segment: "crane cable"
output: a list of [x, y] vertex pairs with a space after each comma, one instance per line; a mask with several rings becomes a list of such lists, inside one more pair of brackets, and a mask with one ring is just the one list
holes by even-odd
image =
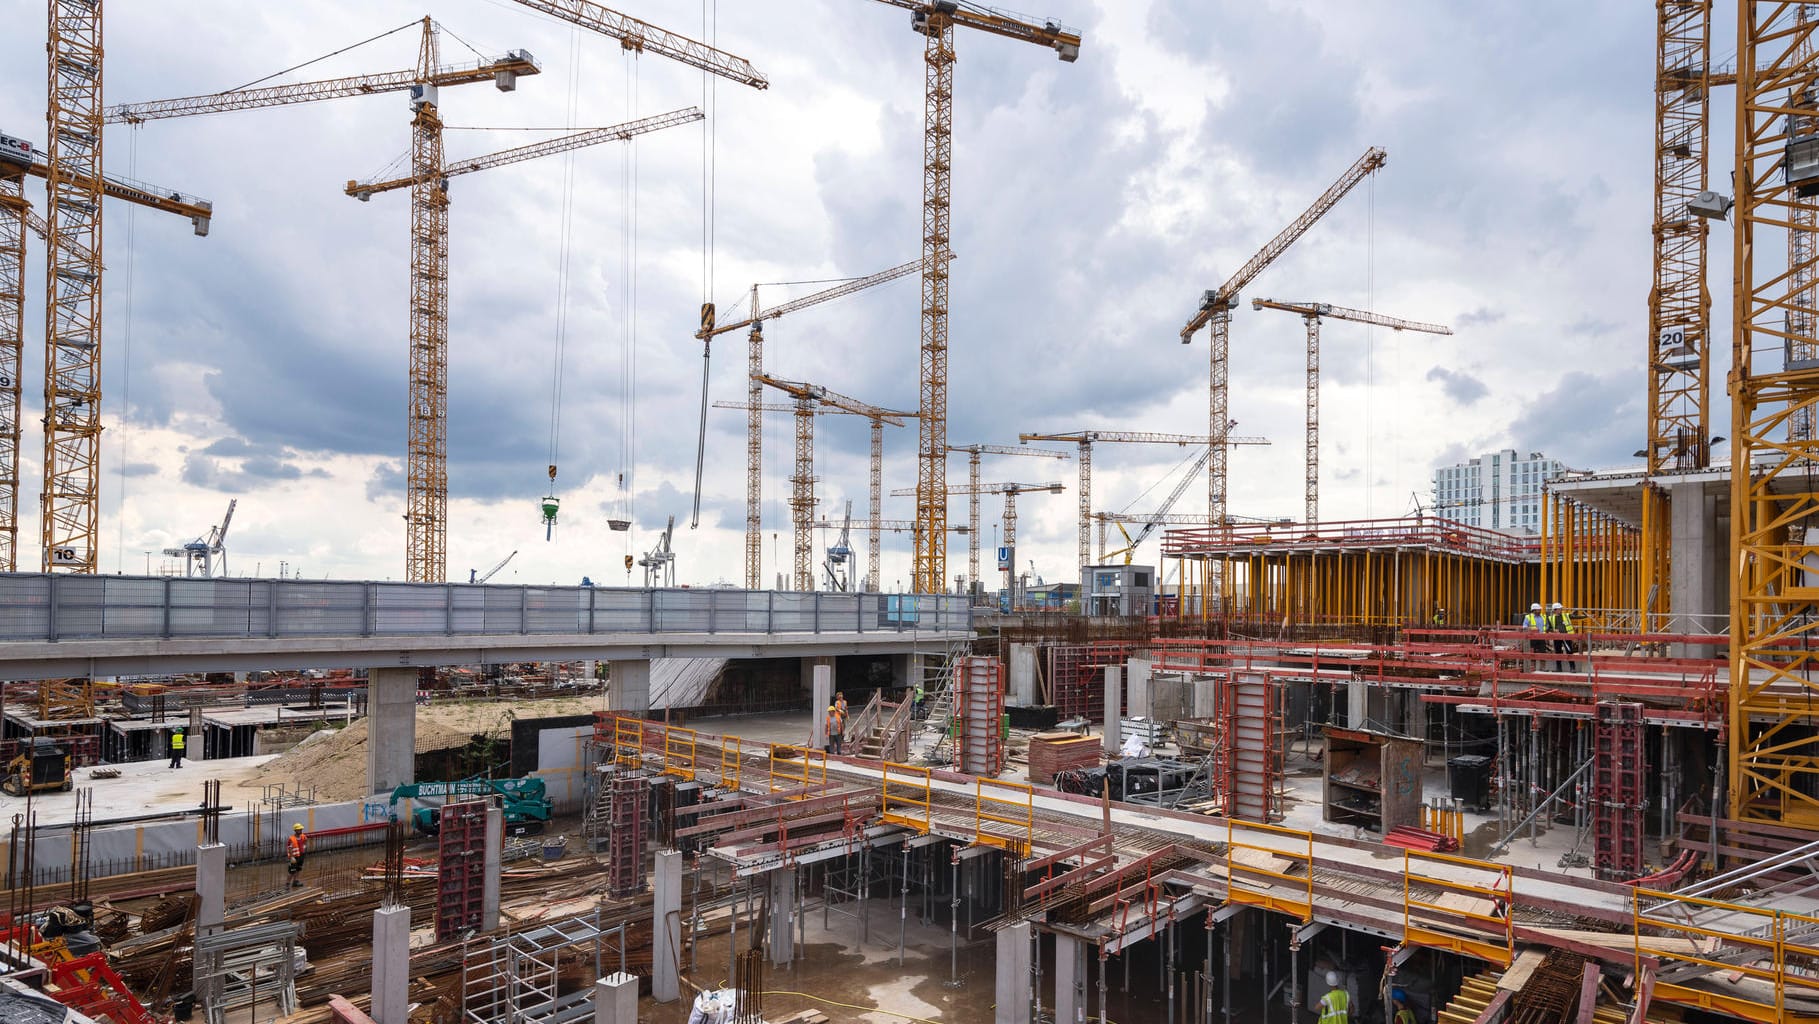
[[[637, 141], [634, 137], [622, 151], [621, 182], [621, 301], [622, 339], [620, 375], [621, 401], [620, 495], [627, 521], [634, 520], [636, 478], [635, 469], [636, 433], [636, 363], [637, 245], [638, 214], [636, 196], [638, 185]], [[631, 120], [638, 104], [638, 50], [627, 51], [624, 68], [626, 120]], [[632, 531], [626, 530], [622, 549], [630, 557]]]
[[[116, 563], [123, 567], [125, 511], [131, 435], [127, 428], [130, 406], [131, 361], [135, 257], [136, 253], [135, 232], [137, 204], [127, 204], [127, 253], [125, 270], [124, 305], [125, 328], [122, 339], [122, 390], [119, 411], [120, 450], [119, 475], [119, 506], [117, 514]], [[136, 180], [137, 145], [140, 125], [134, 123], [129, 134], [129, 178]]]
[[[557, 275], [556, 322], [551, 384], [551, 413], [549, 433], [549, 474], [552, 498], [557, 471], [567, 326], [571, 289], [575, 154], [572, 150], [565, 156]], [[569, 62], [570, 72], [567, 121], [571, 131], [577, 115], [579, 92], [579, 28], [571, 30]]]
[[[702, 123], [702, 241], [703, 310], [710, 301], [714, 291], [715, 189], [717, 175], [714, 103], [717, 98], [717, 79], [704, 69], [702, 73], [702, 109], [708, 113]], [[710, 375], [711, 337], [703, 340], [703, 360], [693, 501], [689, 526], [691, 530], [698, 529], [703, 479]], [[717, 45], [717, 0], [711, 0], [712, 17], [710, 22], [710, 0], [702, 0], [703, 35], [712, 47]], [[758, 311], [754, 308], [751, 313], [755, 317]]]

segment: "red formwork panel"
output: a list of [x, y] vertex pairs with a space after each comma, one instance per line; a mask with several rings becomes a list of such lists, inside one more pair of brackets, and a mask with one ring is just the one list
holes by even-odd
[[479, 929], [483, 922], [487, 801], [469, 801], [445, 805], [441, 810], [439, 825], [439, 858], [436, 915], [437, 941], [448, 941], [468, 931]]
[[1623, 880], [1644, 875], [1644, 811], [1646, 798], [1643, 708], [1639, 703], [1604, 702], [1597, 705], [1594, 736], [1594, 869], [1601, 880]]

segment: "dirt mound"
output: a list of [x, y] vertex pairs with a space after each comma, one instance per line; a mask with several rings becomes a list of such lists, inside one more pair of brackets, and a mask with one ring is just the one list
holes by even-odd
[[[362, 718], [343, 728], [328, 728], [262, 766], [238, 786], [253, 789], [276, 783], [315, 789], [315, 798], [320, 801], [354, 800], [367, 796], [367, 763], [368, 721]], [[417, 708], [414, 745], [417, 753], [462, 746], [481, 733], [508, 739], [512, 720], [587, 714], [604, 708], [603, 698], [596, 696], [524, 701], [496, 701], [441, 703]]]

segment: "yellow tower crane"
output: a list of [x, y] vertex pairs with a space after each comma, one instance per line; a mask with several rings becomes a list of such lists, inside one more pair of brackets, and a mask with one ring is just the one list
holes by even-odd
[[915, 519], [928, 525], [927, 531], [916, 535], [912, 580], [915, 593], [939, 593], [945, 589], [947, 492], [946, 475], [946, 418], [949, 285], [945, 254], [950, 243], [950, 202], [952, 159], [952, 117], [955, 55], [953, 33], [956, 26], [1053, 48], [1062, 62], [1073, 63], [1079, 56], [1081, 37], [1052, 20], [1038, 24], [969, 3], [952, 0], [878, 0], [911, 13], [911, 29], [924, 37], [925, 97], [923, 205], [921, 234], [924, 250], [921, 304], [919, 438]]
[[[813, 591], [814, 584], [811, 524], [814, 520], [814, 418], [816, 405], [831, 407], [853, 415], [864, 416], [874, 421], [874, 437], [881, 436], [881, 424], [900, 426], [914, 414], [884, 409], [849, 397], [812, 383], [786, 380], [764, 375], [760, 378], [762, 384], [780, 390], [793, 398], [796, 425], [795, 468], [791, 478], [792, 494], [789, 502], [794, 526], [793, 551], [793, 586], [799, 591]], [[881, 451], [881, 441], [875, 450]]]
[[948, 451], [956, 453], [965, 452], [968, 456], [968, 517], [966, 533], [968, 537], [968, 572], [963, 587], [980, 581], [980, 507], [981, 459], [983, 454], [1068, 459], [1067, 453], [1043, 449], [1033, 449], [1022, 445], [1014, 446], [987, 444], [949, 445]]
[[[870, 426], [868, 538], [869, 543], [867, 572], [860, 589], [873, 591], [878, 590], [880, 537], [881, 530], [883, 431], [888, 417], [881, 410], [879, 414], [865, 416]], [[758, 412], [786, 412], [794, 414], [799, 411], [796, 404], [759, 403]], [[733, 402], [722, 401], [713, 403], [713, 407], [751, 412], [752, 406], [747, 402]], [[853, 415], [849, 410], [830, 406], [819, 406], [812, 411], [816, 414], [826, 414]], [[913, 417], [914, 413], [894, 414], [901, 418]]]
[[[1209, 393], [1209, 431], [1213, 445], [1208, 467], [1208, 525], [1217, 528], [1226, 524], [1228, 435], [1231, 422], [1228, 413], [1228, 366], [1229, 332], [1232, 311], [1237, 308], [1241, 290], [1256, 278], [1359, 183], [1386, 164], [1387, 155], [1384, 150], [1372, 146], [1311, 204], [1308, 208], [1263, 247], [1218, 288], [1203, 292], [1199, 307], [1180, 332], [1181, 343], [1188, 344], [1199, 329], [1210, 324]], [[1222, 594], [1220, 562], [1210, 561], [1208, 587], [1214, 601]]]
[[[1033, 484], [1010, 482], [990, 483], [970, 483], [963, 487], [950, 487], [945, 490], [949, 494], [1003, 494], [1004, 502], [1001, 523], [1001, 547], [1011, 550], [1007, 565], [1001, 565], [1009, 574], [1008, 586], [1014, 590], [1016, 577], [1015, 558], [1018, 513], [1016, 497], [1024, 493], [1062, 493], [1065, 488], [1060, 482]], [[892, 491], [893, 496], [907, 496], [916, 494], [915, 490], [906, 488]], [[969, 536], [976, 535], [977, 531], [969, 528]], [[1013, 593], [1013, 608], [1016, 598]]]
[[[19, 479], [24, 308], [25, 234], [28, 227], [49, 243], [51, 226], [33, 212], [22, 190], [25, 177], [49, 178], [49, 166], [30, 141], [0, 134], [0, 571], [16, 571], [18, 542], [17, 496]], [[69, 341], [59, 346], [47, 346], [46, 395], [57, 395], [50, 405], [58, 415], [45, 417], [45, 430], [58, 432], [60, 455], [99, 439], [99, 356]], [[92, 190], [95, 194], [188, 217], [197, 236], [207, 235], [213, 204], [167, 189], [103, 174]], [[94, 569], [96, 554], [92, 527], [83, 541], [78, 531], [63, 534], [59, 543], [46, 534], [42, 568], [77, 571]], [[84, 506], [66, 514], [60, 501], [57, 522], [93, 524], [94, 511]], [[84, 464], [78, 459], [61, 463], [65, 468]]]
[[[751, 287], [749, 316], [742, 320], [718, 323], [714, 304], [705, 304], [701, 312], [701, 326], [695, 336], [704, 342], [704, 361], [709, 354], [713, 337], [742, 329], [748, 331], [747, 402], [736, 406], [716, 403], [716, 407], [742, 408], [748, 411], [747, 434], [745, 565], [745, 588], [759, 590], [762, 584], [762, 411], [764, 322], [905, 277], [924, 268], [926, 256], [870, 275], [843, 280], [827, 288], [765, 308], [759, 304], [759, 283]], [[706, 425], [703, 419], [698, 447], [695, 499], [698, 520]], [[881, 446], [881, 430], [874, 422], [874, 443]], [[950, 262], [955, 255], [948, 250], [939, 259]], [[872, 516], [878, 515], [875, 485]], [[880, 472], [878, 462], [874, 462], [874, 475]]]
[[[1080, 566], [1090, 565], [1089, 524], [1093, 514], [1091, 507], [1093, 459], [1093, 447], [1098, 442], [1151, 444], [1208, 445], [1212, 440], [1209, 436], [1146, 432], [1084, 430], [1058, 433], [1024, 433], [1019, 435], [1020, 441], [1071, 442], [1077, 444], [1079, 505], [1077, 524], [1077, 556]], [[1228, 433], [1223, 437], [1226, 445], [1258, 446], [1271, 444], [1265, 437], [1233, 436]]]
[[1306, 329], [1306, 422], [1304, 446], [1304, 522], [1310, 526], [1318, 522], [1319, 401], [1320, 383], [1320, 322], [1323, 317], [1390, 328], [1399, 332], [1405, 330], [1438, 335], [1452, 335], [1449, 326], [1410, 321], [1381, 314], [1323, 303], [1286, 301], [1257, 298], [1251, 302], [1253, 310], [1270, 309], [1299, 314], [1303, 317]]
[[1819, 555], [1819, 437], [1789, 430], [1791, 423], [1819, 412], [1819, 360], [1812, 357], [1813, 336], [1795, 336], [1792, 325], [1815, 322], [1812, 282], [1819, 257], [1808, 245], [1795, 266], [1784, 264], [1785, 236], [1819, 214], [1819, 121], [1808, 113], [1819, 63], [1814, 54], [1815, 20], [1790, 16], [1790, 4], [1741, 0], [1738, 9], [1734, 184], [1733, 323], [1731, 367], [1730, 607], [1728, 760], [1728, 817], [1819, 828], [1819, 715], [1814, 709], [1819, 690], [1819, 655], [1809, 642], [1819, 599], [1811, 567]]

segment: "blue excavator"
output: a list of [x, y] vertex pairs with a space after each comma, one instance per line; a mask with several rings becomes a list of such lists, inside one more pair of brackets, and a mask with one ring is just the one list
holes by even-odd
[[[410, 783], [397, 786], [391, 795], [392, 817], [396, 818], [396, 803], [402, 799], [437, 799], [446, 803], [498, 799], [502, 808], [504, 829], [507, 835], [518, 836], [540, 834], [551, 817], [552, 809], [544, 781], [534, 777], [501, 779], [474, 778], [454, 781]], [[411, 816], [414, 831], [427, 836], [439, 835], [441, 806], [415, 806]]]

